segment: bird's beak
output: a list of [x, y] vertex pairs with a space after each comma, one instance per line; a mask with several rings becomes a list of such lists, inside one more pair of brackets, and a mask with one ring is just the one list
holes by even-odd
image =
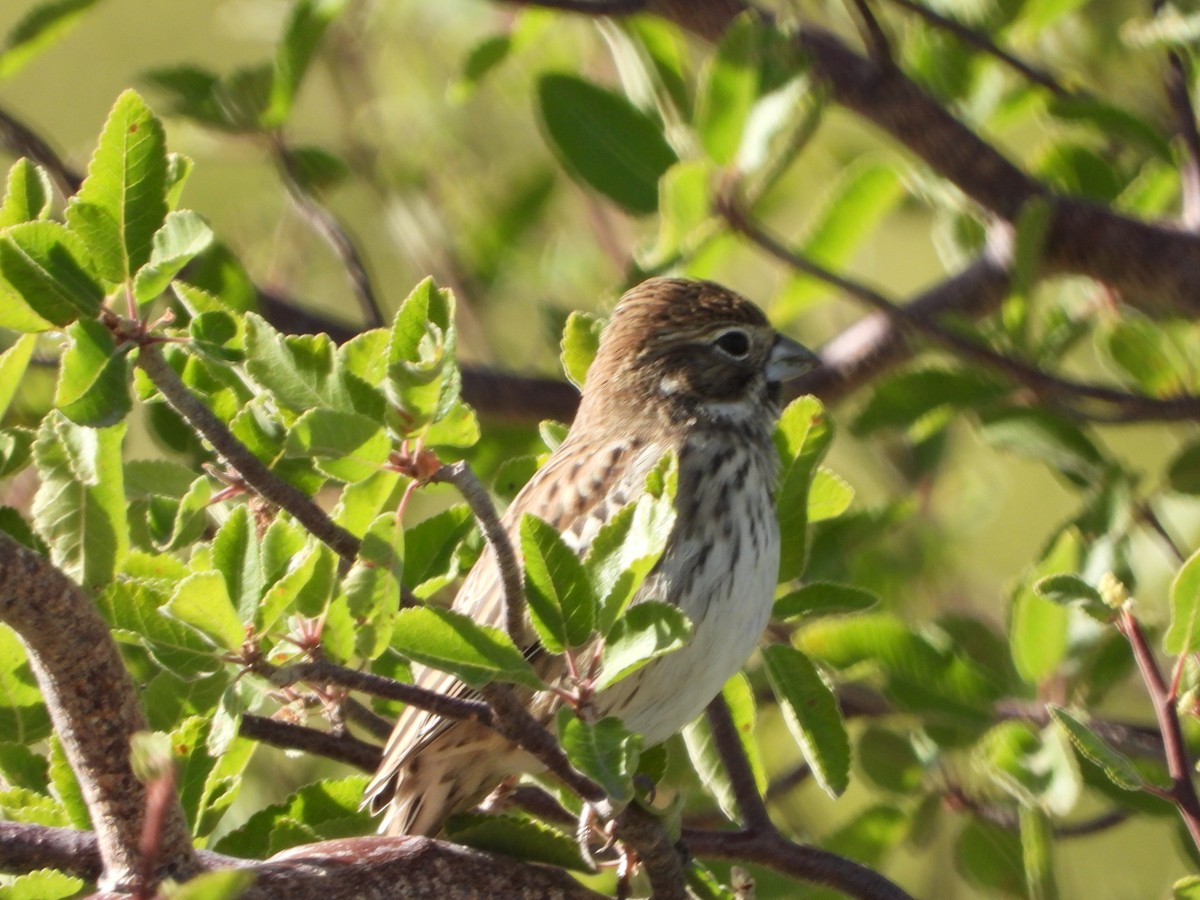
[[783, 335], [778, 335], [768, 357], [765, 372], [768, 382], [783, 382], [797, 377], [814, 369], [822, 363], [818, 354], [797, 342]]

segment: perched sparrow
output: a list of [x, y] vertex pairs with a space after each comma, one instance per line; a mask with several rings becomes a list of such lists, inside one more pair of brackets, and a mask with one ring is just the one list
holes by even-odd
[[[779, 410], [780, 382], [814, 367], [814, 353], [774, 331], [761, 311], [746, 299], [712, 282], [654, 277], [624, 295], [604, 331], [571, 433], [510, 505], [504, 524], [514, 533], [523, 513], [530, 512], [554, 525], [582, 556], [606, 519], [643, 492], [647, 474], [669, 450], [677, 453], [679, 468], [675, 524], [659, 562], [632, 602], [653, 598], [676, 604], [693, 622], [693, 637], [686, 646], [653, 662], [595, 697], [594, 706], [600, 715], [616, 715], [650, 744], [663, 741], [698, 715], [752, 651], [770, 616], [779, 562], [779, 532], [773, 501], [777, 459], [770, 435]], [[433, 834], [448, 816], [478, 803], [506, 777], [540, 768], [533, 758], [482, 725], [448, 720], [410, 706], [402, 712], [365, 796], [373, 811], [388, 810], [381, 829], [391, 834]], [[468, 574], [453, 608], [491, 626], [503, 627], [503, 602], [495, 558], [488, 550]], [[417, 666], [415, 683], [432, 690], [467, 695], [471, 691], [448, 674]], [[541, 676], [552, 685], [566, 676], [562, 658], [543, 653], [535, 662]], [[529, 707], [538, 718], [548, 722], [558, 701], [551, 693], [524, 693]], [[530, 627], [527, 647], [536, 642]]]

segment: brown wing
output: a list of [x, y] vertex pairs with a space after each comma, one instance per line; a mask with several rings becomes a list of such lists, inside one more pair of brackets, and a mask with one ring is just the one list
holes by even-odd
[[[619, 508], [642, 493], [647, 473], [668, 449], [627, 437], [597, 446], [576, 445], [568, 438], [516, 497], [502, 519], [513, 539], [522, 514], [531, 512], [558, 528], [582, 556], [600, 526]], [[406, 800], [405, 772], [423, 750], [461, 724], [409, 706], [402, 711], [385, 748], [382, 764], [363, 794], [373, 813]], [[494, 555], [488, 547], [467, 576], [452, 607], [485, 625], [504, 627], [504, 610], [502, 590]], [[414, 669], [414, 683], [426, 689], [453, 696], [473, 696], [473, 690], [448, 673], [418, 665]], [[391, 822], [391, 814], [384, 825], [391, 831], [407, 832], [407, 822]], [[527, 632], [527, 645], [535, 643], [531, 627]], [[555, 665], [557, 658], [549, 658], [546, 664]], [[553, 677], [552, 670], [542, 677]]]

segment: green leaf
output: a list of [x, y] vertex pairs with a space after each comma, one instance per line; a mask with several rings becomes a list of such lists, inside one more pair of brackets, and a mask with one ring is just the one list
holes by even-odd
[[227, 591], [226, 581], [219, 572], [202, 572], [190, 575], [177, 584], [168, 602], [162, 609], [163, 613], [192, 628], [213, 643], [216, 647], [229, 651], [238, 651], [246, 637], [244, 629]]
[[307, 146], [286, 148], [288, 167], [296, 181], [307, 191], [317, 193], [331, 189], [345, 180], [351, 173], [351, 169], [345, 160], [336, 154], [318, 147]]
[[7, 78], [19, 70], [40, 52], [55, 42], [73, 26], [84, 12], [95, 4], [98, 0], [53, 0], [31, 8], [9, 32], [0, 51], [0, 79]]
[[121, 94], [109, 115], [82, 186], [67, 208], [67, 220], [72, 230], [82, 238], [101, 277], [112, 283], [126, 283], [151, 257], [154, 236], [166, 219], [167, 159], [162, 125], [135, 91], [128, 90]]
[[77, 829], [86, 830], [92, 828], [92, 822], [82, 790], [63, 748], [59, 735], [52, 735], [49, 742], [50, 750], [48, 771], [55, 796], [62, 804], [72, 826]]
[[616, 621], [606, 640], [601, 669], [597, 677], [596, 690], [601, 691], [625, 678], [651, 661], [683, 647], [691, 638], [693, 629], [690, 621], [676, 606], [656, 601], [646, 601], [631, 606]]
[[980, 433], [988, 444], [998, 449], [1037, 459], [1065, 477], [1077, 487], [1087, 487], [1099, 480], [1106, 464], [1104, 457], [1094, 444], [1080, 428], [1065, 419], [1045, 410], [1036, 408], [1008, 408], [986, 412], [980, 416]]
[[915, 430], [920, 423], [939, 413], [950, 410], [977, 408], [997, 400], [1009, 393], [1012, 387], [989, 373], [975, 369], [939, 368], [910, 369], [882, 380], [874, 389], [851, 426], [856, 434], [866, 435], [881, 429], [896, 428]]
[[561, 342], [561, 363], [568, 380], [578, 388], [583, 388], [588, 370], [597, 352], [605, 320], [597, 315], [580, 311], [572, 311], [567, 318]]
[[807, 515], [809, 525], [838, 517], [850, 507], [854, 496], [854, 489], [844, 479], [825, 467], [818, 467], [813, 477], [809, 491]]
[[665, 139], [658, 123], [633, 105], [623, 96], [571, 75], [552, 73], [541, 76], [537, 85], [539, 109], [547, 138], [569, 172], [579, 180], [606, 196], [631, 213], [645, 215], [653, 213], [658, 209], [658, 180], [679, 159]]
[[900, 794], [912, 794], [920, 789], [924, 781], [924, 766], [913, 747], [912, 740], [878, 726], [869, 726], [858, 739], [856, 756], [858, 765], [870, 781], [884, 790]]
[[0, 743], [0, 775], [9, 785], [43, 794], [48, 794], [49, 784], [48, 763], [45, 757], [32, 751], [20, 743], [9, 741]]
[[[816, 215], [799, 250], [807, 258], [834, 271], [844, 269], [852, 260], [853, 253], [903, 196], [903, 187], [898, 172], [890, 165], [874, 163], [849, 168], [842, 173], [831, 190], [822, 210]], [[819, 299], [833, 292], [834, 288], [823, 281], [807, 274], [798, 274], [793, 276], [775, 300], [771, 311], [781, 320], [788, 321]]]
[[487, 852], [585, 873], [592, 873], [592, 868], [581, 857], [578, 844], [561, 831], [535, 820], [511, 815], [487, 815], [476, 813], [465, 813], [452, 816], [446, 826], [447, 835], [453, 842]]
[[1026, 683], [1038, 685], [1056, 670], [1065, 658], [1068, 646], [1069, 611], [1037, 590], [1036, 585], [1047, 577], [1076, 571], [1081, 561], [1081, 538], [1077, 529], [1068, 528], [1058, 536], [1040, 561], [1018, 587], [1013, 596], [1009, 636], [1010, 650], [1016, 669]]
[[282, 125], [290, 115], [297, 91], [329, 25], [346, 7], [348, 0], [300, 0], [293, 7], [283, 38], [276, 55], [269, 105], [262, 116], [263, 127], [272, 128]]
[[[714, 797], [723, 813], [731, 821], [738, 821], [739, 811], [728, 774], [714, 741], [707, 717], [702, 715], [686, 726], [682, 733], [691, 763], [705, 789]], [[722, 696], [728, 706], [737, 736], [748, 761], [759, 793], [766, 791], [767, 779], [759, 748], [756, 729], [757, 713], [753, 691], [745, 675], [739, 671], [727, 681], [722, 690]]]
[[129, 386], [130, 370], [127, 347], [118, 348], [110, 331], [97, 319], [80, 319], [70, 326], [66, 333], [70, 343], [62, 357], [54, 404], [75, 424], [99, 428], [107, 427], [122, 421], [132, 408]]
[[219, 670], [222, 665], [211, 644], [192, 628], [161, 613], [160, 608], [167, 601], [170, 583], [162, 586], [120, 578], [111, 584], [97, 599], [100, 611], [109, 624], [118, 643], [145, 648], [157, 663], [177, 677], [186, 680], [210, 675]]
[[1025, 202], [1022, 206], [1017, 219], [1013, 267], [1012, 293], [1027, 298], [1031, 293], [1039, 272], [1053, 212], [1051, 205], [1046, 199], [1036, 196]]
[[108, 583], [128, 551], [129, 541], [121, 452], [125, 424], [99, 429], [77, 426], [55, 411], [42, 420], [34, 446], [34, 459], [41, 482], [34, 498], [32, 513], [37, 532], [51, 547], [51, 561], [84, 588], [93, 589]]
[[[1176, 455], [1168, 466], [1167, 479], [1171, 489], [1177, 492], [1193, 496], [1200, 495], [1200, 440], [1185, 445]], [[0, 404], [1, 411], [4, 404]]]
[[820, 461], [824, 456], [833, 438], [833, 427], [818, 399], [808, 396], [793, 401], [782, 413], [773, 438], [781, 461], [781, 476], [776, 501], [781, 533], [781, 552], [779, 581], [786, 581], [799, 576], [803, 571], [807, 557], [810, 490]]
[[675, 523], [676, 515], [672, 497], [655, 495], [649, 491], [632, 504], [627, 504], [602, 526], [593, 539], [584, 562], [599, 600], [598, 631], [607, 637], [662, 555]]
[[525, 568], [526, 597], [532, 621], [543, 644], [551, 653], [560, 653], [569, 648], [581, 646], [589, 640], [595, 628], [597, 616], [597, 600], [590, 580], [582, 562], [553, 526], [527, 512], [520, 520], [520, 539]]
[[163, 293], [185, 265], [210, 246], [213, 239], [212, 231], [202, 217], [188, 209], [169, 213], [161, 227], [153, 236], [150, 258], [134, 277], [133, 292], [139, 304], [149, 303]]
[[416, 286], [402, 304], [394, 319], [387, 350], [387, 374], [385, 390], [388, 399], [396, 409], [388, 412], [393, 416], [389, 423], [399, 434], [406, 435], [446, 416], [458, 402], [461, 378], [455, 359], [457, 340], [454, 322], [454, 297], [450, 291], [438, 288], [430, 277]]
[[50, 869], [41, 869], [14, 877], [0, 888], [0, 900], [61, 900], [78, 896], [85, 886], [83, 879]]
[[244, 624], [253, 622], [256, 609], [265, 585], [262, 557], [258, 538], [247, 507], [239, 506], [234, 509], [215, 535], [212, 542], [212, 564], [225, 582], [225, 594], [235, 608], [238, 621]]
[[246, 315], [246, 369], [255, 380], [268, 390], [285, 406], [299, 414], [317, 408], [347, 411], [355, 410], [354, 399], [346, 385], [337, 356], [337, 349], [327, 334], [283, 336], [256, 313]]
[[807, 656], [795, 648], [778, 644], [762, 648], [768, 676], [788, 727], [800, 746], [819, 784], [830, 796], [837, 797], [845, 791], [849, 781], [850, 751], [849, 740], [836, 697], [831, 687]]
[[[370, 833], [374, 824], [369, 813], [360, 809], [363, 789], [367, 780], [366, 776], [355, 776], [338, 780], [323, 780], [301, 788], [289, 796], [286, 801], [260, 809], [241, 826], [223, 836], [212, 849], [216, 851], [250, 859], [266, 857], [272, 850], [272, 831], [288, 820], [308, 824], [312, 834], [308, 841]], [[346, 831], [351, 822], [356, 823], [357, 831]]]
[[459, 504], [423, 520], [405, 531], [406, 563], [403, 582], [420, 598], [427, 598], [453, 580], [460, 571], [457, 549], [474, 527], [474, 518], [466, 504]]
[[468, 616], [448, 610], [423, 607], [401, 610], [396, 617], [392, 648], [408, 659], [449, 672], [473, 687], [480, 687], [493, 681], [507, 681], [538, 688], [541, 684], [522, 652], [502, 630], [478, 624]]
[[726, 29], [714, 54], [708, 60], [701, 71], [696, 113], [696, 127], [705, 150], [716, 163], [723, 166], [733, 161], [737, 153], [749, 113], [759, 93], [759, 73], [761, 44], [760, 27], [756, 16], [747, 13], [737, 17]]
[[36, 346], [36, 339], [33, 335], [25, 334], [18, 338], [10, 347], [0, 354], [0, 421], [8, 410], [25, 374]]
[[311, 458], [319, 471], [345, 483], [355, 483], [366, 479], [381, 469], [391, 450], [391, 444], [380, 422], [355, 412], [318, 408], [306, 412], [289, 428], [284, 447], [287, 456], [299, 458]]
[[1119, 374], [1150, 395], [1158, 397], [1166, 397], [1185, 392], [1192, 387], [1187, 378], [1192, 368], [1187, 350], [1179, 346], [1170, 329], [1162, 324], [1130, 313], [1122, 316], [1097, 334], [1097, 343], [1107, 360], [1117, 369]]
[[1101, 768], [1112, 783], [1125, 790], [1134, 791], [1140, 789], [1146, 782], [1129, 759], [1114, 749], [1090, 729], [1083, 720], [1064, 708], [1053, 704], [1047, 704], [1047, 709], [1053, 719], [1062, 729], [1080, 754]]
[[0, 326], [28, 332], [45, 330], [53, 326], [66, 326], [81, 315], [92, 316], [98, 312], [105, 293], [86, 263], [87, 251], [78, 238], [57, 222], [27, 222], [7, 228], [0, 236], [0, 307]]
[[1172, 896], [1173, 900], [1200, 900], [1200, 875], [1190, 875], [1180, 879], [1175, 882], [1172, 887], [1173, 892]]
[[[48, 175], [44, 170], [27, 159], [21, 157], [9, 170], [3, 203], [0, 207], [0, 228], [27, 222], [44, 219], [50, 214], [52, 195], [52, 185]], [[4, 65], [0, 57], [0, 69]]]
[[593, 724], [582, 721], [567, 707], [562, 706], [556, 716], [556, 733], [559, 743], [574, 767], [600, 785], [615, 804], [621, 807], [630, 802], [634, 795], [633, 780], [641, 750], [641, 737], [627, 730], [618, 718], [606, 717]]
[[858, 612], [869, 608], [880, 602], [878, 596], [871, 592], [855, 586], [830, 582], [813, 582], [789, 593], [775, 601], [772, 617], [783, 620]]
[[220, 869], [202, 873], [180, 885], [173, 887], [164, 894], [164, 900], [237, 900], [256, 879], [255, 872], [245, 869]]
[[1200, 551], [1197, 551], [1182, 564], [1172, 581], [1170, 589], [1171, 611], [1171, 623], [1163, 639], [1164, 651], [1172, 655], [1190, 654], [1200, 648]]
[[0, 625], [0, 732], [6, 739], [27, 747], [51, 734], [49, 717], [24, 647], [13, 631], [7, 625]]
[[1104, 601], [1099, 591], [1077, 576], [1070, 574], [1057, 574], [1042, 578], [1033, 585], [1034, 591], [1041, 597], [1063, 606], [1077, 605], [1089, 615], [1103, 623], [1111, 622], [1116, 611]]
[[660, 216], [658, 238], [654, 247], [638, 259], [645, 269], [655, 268], [667, 262], [686, 255], [693, 246], [693, 242], [701, 239], [705, 232], [698, 230], [713, 217], [711, 182], [714, 177], [712, 166], [707, 160], [684, 160], [672, 166], [659, 182], [659, 208]]

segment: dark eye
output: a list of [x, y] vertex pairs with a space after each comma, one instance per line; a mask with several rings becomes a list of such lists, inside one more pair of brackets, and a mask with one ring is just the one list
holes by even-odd
[[743, 331], [734, 329], [726, 332], [716, 339], [715, 343], [717, 347], [732, 357], [741, 359], [746, 356], [750, 348], [750, 341], [748, 335]]

